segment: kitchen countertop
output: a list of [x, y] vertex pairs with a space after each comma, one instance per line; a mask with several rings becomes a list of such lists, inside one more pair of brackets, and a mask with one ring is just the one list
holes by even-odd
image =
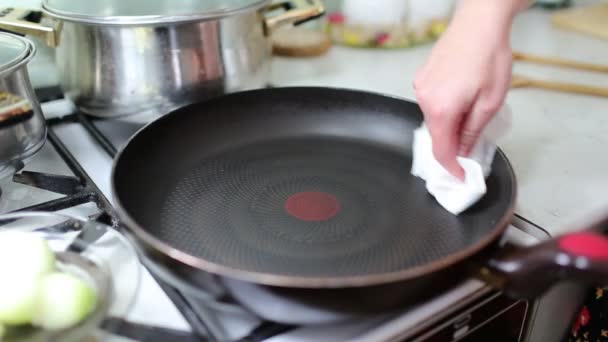
[[[608, 146], [608, 99], [533, 89], [514, 89], [509, 92], [507, 100], [513, 111], [513, 126], [511, 132], [498, 143], [513, 165], [518, 181], [518, 194], [516, 213], [549, 231], [553, 235], [569, 231], [580, 220], [596, 215], [608, 206], [608, 153], [604, 151]], [[431, 49], [430, 44], [411, 49], [397, 50], [371, 50], [335, 46], [324, 56], [310, 59], [274, 58], [271, 84], [278, 86], [311, 85], [353, 88], [385, 93], [415, 100], [412, 84], [414, 72], [425, 60]], [[534, 8], [521, 14], [516, 20], [512, 33], [513, 50], [596, 63], [608, 64], [608, 41], [561, 30], [550, 24], [550, 11]], [[599, 86], [608, 86], [608, 74], [597, 74], [515, 62], [514, 73], [542, 79], [573, 82]], [[592, 1], [579, 1], [584, 4]]]

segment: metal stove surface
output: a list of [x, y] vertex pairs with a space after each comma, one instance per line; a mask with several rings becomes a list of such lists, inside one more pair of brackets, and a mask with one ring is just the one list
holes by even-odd
[[[0, 198], [0, 213], [4, 213], [25, 208], [60, 198], [63, 195], [51, 191], [45, 190], [14, 182], [10, 177], [0, 181], [0, 188], [2, 191]], [[25, 170], [50, 173], [59, 175], [74, 176], [69, 168], [63, 161], [53, 146], [47, 143], [30, 162], [26, 164]]]
[[[221, 294], [214, 298], [203, 299], [182, 293], [159, 282], [148, 272], [144, 271], [141, 288], [132, 311], [124, 318], [131, 322], [142, 324], [146, 327], [163, 327], [192, 334], [181, 336], [190, 340], [201, 339], [286, 342], [293, 341], [344, 341], [348, 340], [369, 341], [398, 340], [423, 336], [424, 330], [457, 314], [457, 310], [475, 301], [487, 298], [495, 298], [498, 294], [477, 280], [469, 280], [419, 306], [407, 308], [402, 312], [348, 320], [342, 323], [303, 327], [285, 326], [264, 321], [233, 302], [220, 300]], [[142, 125], [106, 120], [80, 120], [77, 116], [70, 120], [55, 123], [51, 129], [58, 139], [74, 157], [90, 179], [111, 204], [110, 175], [113, 155]], [[0, 213], [29, 207], [51, 200], [60, 199], [60, 194], [5, 180], [0, 185], [4, 192], [0, 202]], [[72, 172], [52, 144], [47, 145], [27, 166], [24, 170], [72, 176]], [[73, 113], [74, 109], [67, 101], [57, 100], [43, 104], [43, 110], [50, 121]], [[511, 226], [504, 241], [520, 245], [534, 244], [539, 238]], [[78, 216], [92, 216], [100, 210], [96, 204], [86, 202], [65, 210]], [[131, 334], [131, 339], [160, 340], [167, 337], [160, 332], [155, 335], [148, 328], [145, 337]], [[275, 305], [279, 311], [280, 303], [267, 302], [263, 305]], [[461, 330], [462, 338], [469, 332]]]

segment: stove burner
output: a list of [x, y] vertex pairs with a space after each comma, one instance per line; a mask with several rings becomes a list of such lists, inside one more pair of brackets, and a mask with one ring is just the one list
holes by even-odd
[[289, 197], [285, 203], [285, 208], [289, 214], [303, 221], [325, 221], [335, 216], [340, 210], [340, 203], [333, 195], [323, 192], [308, 191], [306, 192], [300, 192]]

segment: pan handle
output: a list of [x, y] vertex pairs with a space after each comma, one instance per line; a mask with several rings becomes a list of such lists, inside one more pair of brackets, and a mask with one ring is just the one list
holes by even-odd
[[49, 47], [56, 47], [59, 43], [59, 33], [62, 27], [62, 21], [53, 21], [53, 27], [46, 26], [35, 22], [42, 18], [41, 12], [25, 9], [7, 7], [9, 8], [0, 8], [0, 29], [23, 35], [31, 35], [43, 39]]
[[608, 286], [608, 238], [597, 230], [605, 231], [608, 226], [608, 218], [594, 225], [593, 228], [564, 235], [554, 239], [546, 241], [534, 246], [525, 248], [506, 249], [499, 255], [491, 259], [485, 266], [481, 268], [480, 277], [495, 287], [503, 289], [506, 293], [519, 298], [531, 298], [539, 296], [557, 282], [562, 281], [580, 282], [593, 286]]

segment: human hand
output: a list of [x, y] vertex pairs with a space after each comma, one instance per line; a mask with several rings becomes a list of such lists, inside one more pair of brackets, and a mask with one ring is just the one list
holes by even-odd
[[464, 171], [457, 161], [456, 156], [468, 156], [475, 145], [482, 131], [502, 105], [510, 84], [512, 63], [512, 55], [509, 39], [512, 20], [519, 8], [515, 1], [463, 0], [455, 14], [449, 27], [435, 45], [428, 60], [418, 71], [414, 81], [415, 93], [431, 135], [434, 155], [438, 162], [449, 172], [464, 181]]

